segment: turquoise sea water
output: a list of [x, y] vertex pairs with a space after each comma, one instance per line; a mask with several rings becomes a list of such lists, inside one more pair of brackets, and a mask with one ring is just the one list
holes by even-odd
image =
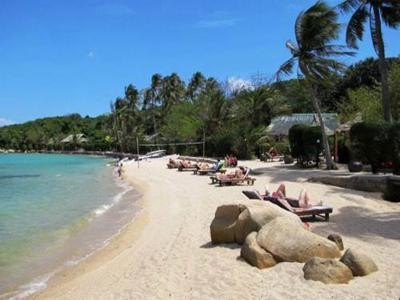
[[68, 155], [24, 154], [0, 154], [0, 297], [26, 296], [38, 289], [45, 287], [46, 281], [54, 272], [77, 262], [100, 247], [104, 246], [107, 240], [129, 222], [137, 211], [136, 201], [138, 194], [114, 175], [110, 160], [96, 157]]

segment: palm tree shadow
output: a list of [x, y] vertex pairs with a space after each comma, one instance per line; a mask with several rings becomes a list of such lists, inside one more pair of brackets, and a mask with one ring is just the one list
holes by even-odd
[[338, 176], [349, 175], [349, 173], [345, 171], [327, 171], [319, 169], [303, 169], [293, 165], [278, 165], [278, 166], [258, 168], [252, 170], [253, 175], [265, 175], [270, 177], [272, 183], [278, 183], [283, 181], [287, 181], [302, 182], [306, 181], [312, 177], [317, 177], [322, 175], [327, 176]]
[[379, 236], [388, 239], [400, 240], [400, 214], [396, 212], [391, 212], [377, 213], [365, 207], [353, 206], [347, 206], [339, 209], [339, 212], [333, 215], [330, 222], [319, 226], [312, 230], [313, 232], [324, 235], [328, 232], [337, 232], [337, 233], [362, 239], [374, 236]]

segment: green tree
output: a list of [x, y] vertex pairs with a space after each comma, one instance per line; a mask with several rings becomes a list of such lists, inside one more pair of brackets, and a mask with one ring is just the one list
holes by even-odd
[[288, 41], [285, 46], [290, 50], [292, 57], [282, 65], [277, 73], [278, 81], [282, 76], [291, 74], [295, 65], [298, 65], [297, 75], [304, 76], [304, 82], [310, 90], [312, 102], [320, 124], [323, 134], [323, 142], [327, 167], [329, 169], [335, 168], [333, 162], [324, 123], [321, 112], [318, 88], [321, 84], [328, 84], [328, 79], [332, 73], [338, 72], [344, 70], [344, 65], [332, 58], [343, 55], [348, 55], [353, 54], [345, 50], [343, 46], [332, 45], [331, 42], [338, 38], [340, 26], [337, 21], [339, 15], [325, 3], [321, 1], [319, 1], [308, 9], [300, 13], [295, 23], [295, 29], [296, 43]]
[[389, 74], [389, 85], [391, 98], [393, 119], [397, 121], [400, 121], [400, 62], [397, 62], [392, 64]]
[[400, 23], [400, 1], [396, 0], [346, 0], [339, 5], [339, 9], [344, 12], [351, 12], [353, 13], [348, 24], [346, 34], [346, 39], [347, 43], [350, 47], [357, 48], [357, 41], [362, 40], [365, 29], [365, 25], [368, 21], [370, 27], [372, 43], [379, 59], [379, 66], [382, 88], [382, 101], [384, 117], [385, 121], [392, 122], [392, 117], [390, 97], [388, 78], [388, 68], [385, 57], [385, 49], [382, 31], [382, 20], [388, 27], [397, 28]]
[[348, 91], [348, 101], [342, 103], [339, 107], [340, 117], [341, 121], [345, 122], [354, 120], [360, 115], [363, 121], [372, 122], [382, 121], [382, 109], [380, 97], [381, 93], [379, 85], [371, 88], [364, 86], [357, 89], [351, 90]]
[[188, 99], [193, 102], [195, 102], [201, 93], [203, 92], [206, 87], [206, 81], [207, 81], [203, 74], [201, 72], [197, 72], [195, 73], [194, 73], [187, 87], [187, 91], [186, 91]]
[[152, 76], [151, 80], [151, 84], [150, 88], [145, 89], [143, 94], [143, 107], [145, 111], [149, 112], [150, 120], [151, 118], [152, 128], [146, 133], [150, 134], [154, 134], [156, 137], [156, 142], [157, 144], [158, 126], [158, 121], [160, 117], [159, 111], [159, 107], [161, 103], [161, 93], [163, 85], [163, 77], [157, 73]]
[[185, 83], [181, 79], [178, 74], [172, 72], [172, 74], [163, 78], [162, 87], [160, 92], [160, 96], [162, 100], [162, 108], [166, 114], [172, 105], [180, 103], [184, 101], [186, 92], [185, 87]]

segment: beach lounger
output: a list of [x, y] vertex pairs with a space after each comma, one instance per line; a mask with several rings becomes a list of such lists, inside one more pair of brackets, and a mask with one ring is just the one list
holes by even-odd
[[179, 171], [194, 171], [198, 169], [198, 167], [196, 163], [192, 164], [189, 164], [185, 166], [183, 162], [182, 161], [179, 163], [178, 170]]
[[227, 178], [219, 179], [218, 176], [211, 176], [210, 178], [212, 182], [212, 184], [217, 183], [221, 186], [226, 185], [233, 185], [242, 183], [246, 183], [249, 185], [254, 185], [256, 178], [252, 177], [249, 176], [250, 169], [247, 169], [247, 170], [246, 174], [242, 177], [238, 178], [234, 177], [235, 178]]
[[314, 206], [307, 208], [300, 208], [297, 200], [291, 199], [286, 199], [286, 201], [281, 201], [283, 200], [275, 197], [267, 196], [263, 196], [256, 191], [242, 191], [243, 194], [250, 199], [261, 200], [266, 200], [277, 205], [283, 209], [290, 211], [294, 213], [300, 217], [312, 216], [314, 218], [319, 217], [326, 221], [329, 221], [329, 214], [333, 212], [332, 207], [320, 205]]
[[227, 185], [233, 185], [242, 183], [246, 183], [249, 185], [254, 185], [256, 178], [248, 176], [246, 176], [242, 178], [223, 179], [218, 179], [218, 177], [216, 181], [220, 186]]
[[192, 167], [186, 168], [182, 166], [179, 166], [178, 169], [178, 171], [184, 172], [187, 171], [195, 171], [198, 169], [194, 167]]
[[215, 173], [221, 173], [223, 174], [227, 171], [224, 169], [217, 170], [213, 169], [197, 169], [193, 171], [195, 175], [196, 174], [201, 175], [206, 175], [212, 173], [210, 174]]
[[219, 173], [217, 172], [224, 174], [226, 171], [226, 169], [222, 169], [223, 165], [223, 163], [222, 163], [218, 165], [218, 168], [214, 168], [204, 169], [196, 168], [198, 169], [194, 170], [194, 174], [202, 175], [206, 175], [212, 173]]

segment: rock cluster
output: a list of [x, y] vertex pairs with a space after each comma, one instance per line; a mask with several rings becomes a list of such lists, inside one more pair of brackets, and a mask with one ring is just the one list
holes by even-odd
[[252, 201], [245, 205], [239, 204], [225, 205], [218, 207], [210, 227], [212, 244], [223, 243], [234, 243], [243, 244], [241, 251], [241, 257], [250, 264], [260, 269], [272, 267], [281, 261], [305, 263], [303, 270], [305, 279], [320, 281], [326, 283], [348, 283], [355, 276], [364, 276], [377, 270], [377, 266], [369, 257], [349, 248], [339, 260], [335, 259], [340, 257], [343, 249], [343, 241], [339, 235], [333, 234], [326, 239], [305, 229], [299, 217], [292, 213], [284, 210], [271, 203], [263, 201]]

